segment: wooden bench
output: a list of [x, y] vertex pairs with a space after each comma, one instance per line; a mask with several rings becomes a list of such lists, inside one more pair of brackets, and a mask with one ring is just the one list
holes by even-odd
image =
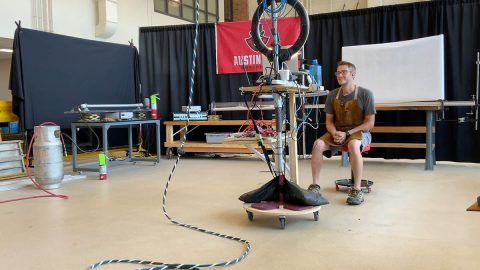
[[[426, 113], [425, 126], [392, 126], [376, 127], [370, 132], [375, 133], [421, 133], [426, 135], [425, 143], [372, 143], [370, 147], [395, 148], [412, 148], [425, 149], [425, 170], [432, 170], [435, 163], [435, 158], [434, 135], [435, 127], [434, 116], [436, 112], [443, 109], [443, 103], [440, 101], [427, 101], [423, 102], [411, 102], [389, 103], [376, 103], [375, 106], [377, 111], [423, 111]], [[313, 104], [311, 105], [305, 105], [305, 109], [313, 108], [320, 109], [324, 109], [324, 104]], [[348, 162], [342, 155], [342, 166]]]
[[[255, 139], [254, 141], [240, 142], [228, 141], [216, 144], [199, 141], [187, 141], [184, 146], [183, 151], [186, 152], [190, 152], [219, 153], [251, 153], [251, 150], [245, 146], [247, 144], [251, 146], [256, 150], [261, 151]], [[184, 134], [184, 128], [186, 124], [186, 121], [166, 121], [164, 122], [166, 129], [166, 140], [163, 146], [167, 147], [167, 155], [170, 159], [173, 154], [173, 148], [180, 148], [180, 139], [182, 139]], [[199, 126], [207, 126], [211, 127], [218, 126], [240, 126], [244, 125], [248, 126], [251, 122], [251, 120], [216, 120], [214, 121], [190, 121], [190, 127], [189, 132]], [[275, 120], [263, 120], [264, 123], [271, 125], [275, 124]], [[269, 150], [272, 147], [267, 143], [266, 146]], [[174, 139], [178, 136], [178, 139]]]
[[[425, 134], [425, 143], [405, 143], [401, 142], [383, 143], [384, 142], [379, 143], [371, 142], [371, 148], [379, 147], [384, 148], [402, 148], [421, 149], [425, 149], [425, 170], [433, 170], [435, 162], [435, 147], [434, 140], [435, 126], [434, 115], [436, 111], [440, 111], [442, 108], [442, 103], [439, 101], [432, 101], [430, 102], [415, 102], [393, 103], [377, 103], [375, 106], [377, 111], [425, 111], [426, 115], [425, 122], [425, 126], [376, 126], [370, 131], [373, 133], [420, 134]], [[349, 163], [342, 154], [342, 166]]]
[[[419, 134], [427, 134], [427, 126], [375, 126], [371, 131], [371, 133], [390, 133]], [[372, 142], [370, 147], [389, 148], [415, 148], [422, 149], [420, 148], [427, 149], [427, 143], [378, 143]], [[432, 128], [433, 136], [435, 133], [435, 127]], [[434, 143], [433, 146], [434, 148]]]
[[[425, 149], [429, 148], [428, 139], [428, 126], [376, 126], [369, 132], [374, 133], [382, 133], [405, 134], [425, 134], [425, 143], [416, 143], [394, 142], [377, 142], [373, 141], [370, 145], [371, 148], [394, 148], [417, 149]], [[348, 166], [348, 158], [345, 153], [342, 153], [342, 164], [343, 168]], [[432, 127], [432, 135], [431, 133], [432, 141], [431, 145], [433, 153], [434, 153], [435, 146], [434, 141], [435, 127]], [[427, 169], [427, 162], [426, 164], [426, 171]], [[431, 161], [435, 164], [434, 160]]]

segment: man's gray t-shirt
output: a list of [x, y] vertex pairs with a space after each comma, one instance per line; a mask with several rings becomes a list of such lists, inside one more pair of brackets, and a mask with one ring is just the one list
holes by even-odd
[[[360, 108], [363, 112], [365, 116], [371, 115], [376, 113], [374, 100], [373, 93], [369, 90], [365, 88], [359, 86], [358, 88], [357, 101]], [[335, 99], [340, 88], [338, 88], [331, 91], [328, 95], [325, 104], [325, 112], [330, 114], [334, 114], [333, 103]], [[345, 96], [339, 95], [339, 99], [344, 102], [354, 99], [355, 91]]]

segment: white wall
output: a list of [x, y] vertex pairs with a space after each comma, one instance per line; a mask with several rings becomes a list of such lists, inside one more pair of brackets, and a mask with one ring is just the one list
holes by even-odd
[[14, 1], [4, 0], [0, 0], [0, 37], [9, 38], [13, 38], [14, 32], [16, 28], [15, 22], [20, 20], [23, 26], [27, 27], [32, 25], [32, 19], [31, 0], [18, 0]]
[[[52, 10], [53, 32], [59, 34], [81, 38], [95, 40], [124, 44], [128, 44], [128, 41], [133, 40], [134, 44], [138, 47], [139, 27], [187, 24], [191, 24], [191, 22], [186, 21], [158, 13], [154, 11], [153, 0], [117, 0], [117, 4], [118, 22], [116, 32], [109, 38], [99, 38], [95, 37], [95, 27], [97, 18], [96, 9], [96, 0], [52, 0]], [[32, 4], [33, 0], [0, 0], [0, 37], [13, 39], [16, 27], [15, 22], [20, 20], [22, 27], [33, 29], [33, 11]], [[0, 60], [0, 99], [7, 97], [11, 100], [11, 94], [8, 88], [9, 74], [10, 60]], [[224, 21], [224, 4], [222, 0], [219, 0], [219, 15], [220, 21]]]
[[12, 91], [8, 90], [10, 71], [10, 67], [11, 61], [7, 59], [8, 60], [0, 60], [0, 100], [11, 100], [11, 92]]
[[[389, 5], [409, 3], [416, 2], [429, 1], [431, 0], [300, 0], [303, 4], [309, 14], [316, 14], [333, 12], [352, 10], [385, 5]], [[257, 7], [257, 0], [248, 0], [249, 6], [248, 5], [249, 10], [250, 18], [252, 17]]]
[[[153, 0], [117, 0], [118, 14], [118, 23], [116, 32], [111, 38], [95, 38], [96, 12], [96, 0], [52, 0], [52, 8], [53, 30], [54, 33], [88, 39], [105, 41], [123, 44], [128, 44], [129, 40], [133, 39], [134, 43], [138, 45], [138, 37], [139, 27], [186, 24], [190, 24], [190, 22], [161, 14], [154, 11]], [[16, 28], [14, 21], [21, 20], [21, 25], [26, 28], [33, 28], [32, 19], [32, 0], [0, 0], [0, 37], [9, 38], [13, 38], [14, 32]], [[223, 1], [220, 0], [219, 7], [219, 17], [222, 22], [225, 15], [223, 11], [224, 7]]]

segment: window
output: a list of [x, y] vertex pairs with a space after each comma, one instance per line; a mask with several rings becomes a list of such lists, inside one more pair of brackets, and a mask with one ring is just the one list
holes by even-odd
[[[154, 0], [154, 10], [157, 12], [189, 21], [194, 23], [195, 19], [195, 10], [196, 0]], [[218, 21], [218, 0], [199, 0], [199, 23], [213, 23]]]

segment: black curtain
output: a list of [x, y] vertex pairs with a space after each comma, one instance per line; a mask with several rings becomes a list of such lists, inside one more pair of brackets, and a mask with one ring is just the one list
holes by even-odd
[[[306, 58], [317, 58], [323, 66], [323, 82], [327, 89], [333, 89], [337, 86], [334, 73], [337, 61], [341, 59], [341, 46], [347, 46], [391, 42], [413, 39], [442, 34], [444, 35], [445, 61], [445, 100], [471, 100], [475, 90], [476, 54], [480, 49], [480, 1], [474, 0], [456, 1], [442, 1], [424, 2], [351, 11], [314, 15], [310, 16], [311, 29], [309, 38], [305, 46], [305, 52]], [[480, 162], [480, 131], [475, 131], [472, 123], [458, 124], [456, 120], [460, 117], [466, 116], [471, 108], [448, 108], [445, 115], [445, 120], [436, 123], [436, 160], [444, 160], [468, 162]], [[378, 112], [376, 125], [420, 125], [425, 123], [425, 112]], [[372, 150], [368, 155], [389, 158], [424, 158], [424, 150], [382, 149], [378, 148]], [[387, 135], [374, 134], [374, 141], [387, 140], [394, 142], [424, 142], [424, 136], [402, 135]], [[317, 135], [323, 133], [325, 129], [308, 132], [307, 145], [311, 145]], [[422, 76], [422, 71], [429, 66], [418, 67], [418, 75]], [[387, 65], [384, 72], [388, 72]]]
[[[347, 46], [399, 41], [441, 34], [445, 34], [445, 96], [447, 100], [470, 100], [475, 88], [475, 55], [480, 49], [479, 30], [480, 0], [466, 0], [462, 1], [434, 1], [316, 15], [310, 16], [311, 29], [305, 48], [305, 54], [307, 59], [318, 59], [323, 68], [323, 82], [327, 89], [336, 88], [336, 81], [333, 75], [337, 61], [341, 59], [341, 46]], [[194, 25], [154, 27], [140, 28], [140, 57], [143, 97], [156, 93], [160, 93], [159, 115], [164, 118], [169, 118], [171, 111], [179, 111], [181, 106], [188, 104], [188, 96], [194, 33]], [[215, 71], [215, 33], [213, 24], [201, 24], [199, 31], [200, 35], [193, 102], [205, 110], [210, 102], [243, 101], [238, 88], [249, 84], [245, 74], [217, 75]], [[445, 115], [446, 121], [436, 122], [436, 160], [480, 162], [480, 132], [474, 131], [473, 124], [458, 124], [455, 120], [471, 110], [467, 108], [450, 108]], [[378, 112], [377, 125], [421, 125], [425, 123], [425, 112]], [[371, 150], [370, 156], [389, 158], [425, 158], [425, 150], [379, 149]], [[375, 134], [374, 141], [385, 140], [404, 143], [406, 138], [412, 142], [424, 142], [424, 136], [393, 135], [383, 136]], [[326, 130], [322, 127], [317, 130], [307, 129], [307, 153], [311, 152], [311, 146], [315, 138]], [[259, 74], [253, 73], [247, 75], [250, 81], [255, 80]], [[235, 117], [244, 118], [245, 114], [239, 116], [222, 114], [227, 117]], [[418, 67], [420, 77], [422, 70], [429, 67]]]
[[19, 26], [15, 33], [10, 82], [10, 87], [12, 91], [13, 107], [15, 113], [20, 116], [22, 125], [25, 130], [32, 130], [34, 126], [51, 120], [63, 128], [70, 128], [70, 123], [79, 119], [77, 115], [63, 113], [83, 103], [98, 104], [130, 104], [139, 102], [138, 61], [138, 50], [132, 46], [88, 40], [28, 29]]
[[[195, 25], [184, 25], [180, 26], [150, 27], [140, 28], [140, 35], [139, 42], [142, 90], [143, 98], [158, 92], [160, 99], [158, 105], [159, 115], [164, 118], [171, 118], [171, 112], [181, 110], [181, 106], [187, 105], [189, 93], [195, 29]], [[200, 24], [199, 29], [199, 36], [197, 52], [194, 91], [193, 104], [202, 106], [202, 110], [207, 110], [210, 102], [215, 101], [219, 102], [238, 101], [243, 100], [238, 90], [242, 86], [249, 85], [249, 81], [255, 80], [259, 74], [233, 74], [217, 75], [215, 53], [216, 49], [215, 40], [215, 24]]]
[[[181, 111], [181, 106], [186, 106], [188, 103], [195, 31], [195, 25], [182, 25], [180, 26], [148, 27], [140, 28], [139, 46], [142, 89], [143, 98], [158, 93], [160, 99], [157, 103], [159, 116], [164, 120], [171, 120], [171, 113]], [[194, 91], [191, 104], [201, 106], [203, 111], [208, 110], [211, 101], [220, 102], [243, 101], [239, 88], [247, 85], [258, 78], [259, 73], [216, 75], [216, 61], [215, 24], [201, 24], [199, 26]], [[223, 119], [245, 119], [246, 115], [243, 111], [234, 113], [222, 113]], [[202, 137], [201, 132], [196, 132], [196, 136]], [[165, 136], [161, 136], [163, 141]]]

